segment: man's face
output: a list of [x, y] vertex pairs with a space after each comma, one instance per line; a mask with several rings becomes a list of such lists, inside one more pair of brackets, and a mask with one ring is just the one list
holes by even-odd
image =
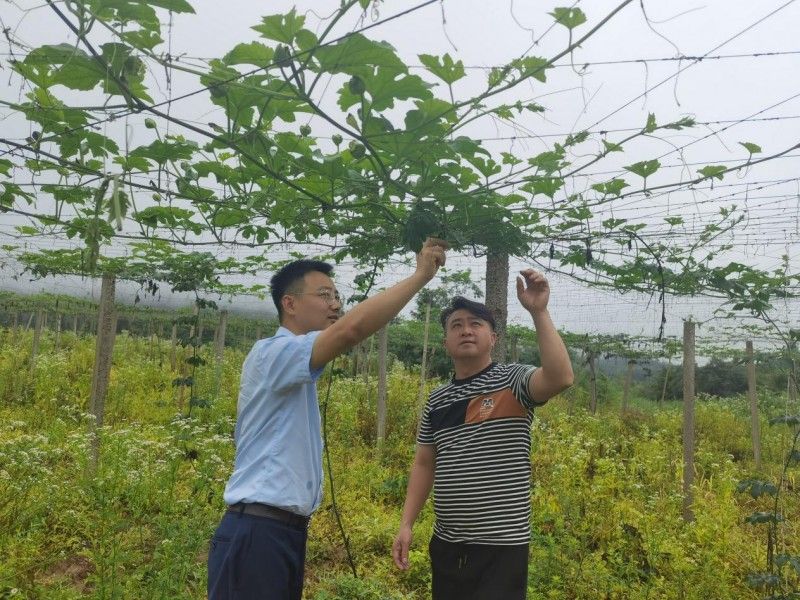
[[325, 329], [336, 321], [340, 316], [342, 305], [333, 280], [326, 274], [313, 270], [305, 275], [302, 282], [298, 282], [288, 290], [283, 300], [283, 308], [286, 316], [290, 316], [297, 325], [304, 331], [316, 331]]
[[453, 359], [489, 357], [497, 338], [489, 322], [484, 320], [465, 309], [458, 309], [450, 315], [446, 323], [444, 343], [447, 352]]

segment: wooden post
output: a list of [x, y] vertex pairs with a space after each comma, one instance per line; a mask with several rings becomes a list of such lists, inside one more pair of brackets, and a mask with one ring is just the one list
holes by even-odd
[[595, 357], [595, 352], [589, 349], [587, 363], [590, 370], [590, 410], [592, 415], [596, 414], [597, 408], [597, 389], [596, 380]]
[[664, 382], [663, 384], [661, 396], [659, 401], [659, 405], [663, 405], [664, 402], [670, 374], [671, 370], [671, 356], [668, 360], [668, 364], [665, 370]]
[[627, 363], [627, 367], [625, 379], [624, 384], [622, 404], [622, 410], [623, 412], [627, 410], [628, 406], [629, 395], [633, 377], [636, 361], [630, 358]]
[[56, 328], [54, 345], [57, 350], [60, 346], [60, 342], [62, 325], [62, 315], [60, 312], [56, 314], [56, 321], [55, 326]]
[[387, 410], [387, 366], [388, 344], [388, 325], [385, 325], [378, 333], [379, 342], [378, 355], [378, 377], [377, 400], [377, 445], [379, 454], [385, 439]]
[[364, 384], [366, 389], [366, 400], [368, 406], [371, 402], [371, 394], [372, 390], [369, 379], [370, 379], [371, 361], [374, 348], [375, 338], [374, 333], [369, 339], [369, 346], [364, 346], [366, 354], [364, 359], [362, 375]]
[[760, 470], [761, 466], [760, 427], [760, 421], [757, 401], [756, 382], [756, 374], [752, 341], [748, 340], [746, 344], [747, 371], [748, 393], [751, 416], [751, 427], [754, 458], [756, 470]]
[[219, 316], [219, 321], [217, 329], [215, 333], [215, 347], [216, 369], [216, 377], [215, 400], [218, 399], [220, 390], [222, 369], [224, 358], [224, 353], [226, 333], [228, 315], [228, 311], [222, 310]]
[[688, 321], [684, 322], [683, 343], [683, 454], [684, 461], [683, 478], [683, 517], [686, 522], [694, 522], [693, 505], [693, 492], [692, 488], [694, 480], [694, 410], [695, 388], [695, 322]]
[[12, 315], [12, 324], [11, 328], [12, 338], [11, 336], [12, 343], [15, 347], [17, 341], [18, 331], [19, 313], [15, 310]]
[[114, 304], [115, 288], [115, 278], [113, 274], [105, 273], [102, 278], [100, 303], [98, 314], [95, 362], [91, 388], [90, 405], [90, 410], [94, 417], [92, 448], [92, 463], [95, 467], [99, 461], [100, 438], [97, 430], [103, 426], [105, 402], [110, 375], [116, 328], [116, 317]]
[[38, 308], [35, 314], [35, 326], [32, 346], [29, 366], [31, 375], [33, 374], [41, 340], [41, 336], [44, 319], [43, 316], [44, 312], [42, 308]]
[[177, 343], [177, 321], [173, 321], [172, 325], [171, 336], [171, 341], [170, 362], [171, 368], [173, 372], [175, 372], [177, 359], [176, 355]]

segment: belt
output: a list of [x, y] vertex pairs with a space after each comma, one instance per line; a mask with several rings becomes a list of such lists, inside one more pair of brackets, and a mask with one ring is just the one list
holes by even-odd
[[309, 517], [296, 514], [287, 510], [260, 503], [244, 503], [240, 502], [229, 506], [227, 510], [230, 512], [274, 519], [287, 524], [293, 527], [305, 529], [308, 525]]

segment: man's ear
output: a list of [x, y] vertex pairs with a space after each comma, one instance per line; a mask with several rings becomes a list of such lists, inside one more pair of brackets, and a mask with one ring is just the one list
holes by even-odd
[[283, 310], [283, 314], [293, 314], [296, 312], [295, 301], [296, 301], [295, 297], [289, 294], [285, 294], [281, 299], [281, 305]]

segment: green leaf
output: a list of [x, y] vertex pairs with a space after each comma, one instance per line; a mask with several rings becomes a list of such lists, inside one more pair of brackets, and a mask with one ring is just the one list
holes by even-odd
[[582, 131], [575, 134], [570, 134], [565, 141], [564, 146], [569, 147], [579, 144], [588, 139], [589, 135], [589, 131]]
[[341, 73], [360, 76], [366, 80], [372, 75], [375, 67], [382, 67], [396, 73], [407, 72], [407, 68], [397, 55], [392, 46], [385, 42], [379, 42], [371, 40], [360, 34], [353, 34], [336, 44], [319, 47], [314, 54], [319, 66], [319, 70], [324, 72]]
[[655, 116], [652, 112], [648, 114], [647, 122], [645, 126], [643, 131], [646, 133], [653, 133], [658, 128]]
[[717, 179], [722, 180], [724, 176], [724, 173], [728, 171], [728, 168], [724, 166], [714, 165], [710, 165], [697, 170], [704, 177], [708, 177]]
[[193, 7], [185, 0], [146, 0], [148, 4], [169, 10], [169, 11], [179, 13], [195, 13]]
[[150, 159], [162, 165], [169, 161], [189, 160], [198, 149], [196, 142], [177, 139], [173, 138], [165, 141], [160, 140], [156, 140], [147, 146], [141, 146], [130, 152], [130, 156]]
[[[312, 32], [306, 29], [300, 29], [295, 36], [295, 42], [297, 47], [302, 51], [309, 51], [318, 45], [319, 41], [316, 35]], [[300, 58], [305, 58], [305, 56]]]
[[603, 154], [607, 154], [613, 152], [623, 152], [623, 145], [619, 144], [607, 141], [608, 140], [602, 140], [605, 149]]
[[546, 82], [546, 70], [552, 67], [551, 61], [545, 58], [534, 56], [526, 56], [511, 63], [518, 71], [521, 78], [532, 77], [543, 83]]
[[529, 178], [523, 189], [534, 194], [542, 194], [552, 199], [553, 199], [555, 194], [564, 184], [563, 178], [543, 177], [536, 177], [534, 178]]
[[296, 10], [293, 6], [292, 10], [285, 14], [277, 14], [263, 17], [261, 25], [254, 26], [251, 28], [260, 33], [263, 37], [283, 43], [291, 45], [296, 35], [302, 28], [306, 17], [296, 14]]
[[259, 42], [254, 41], [250, 43], [241, 43], [237, 45], [223, 57], [222, 61], [227, 65], [251, 64], [252, 65], [262, 67], [270, 64], [273, 59], [275, 52], [273, 49]]
[[569, 163], [564, 161], [565, 155], [564, 148], [556, 144], [556, 149], [551, 151], [545, 151], [527, 161], [533, 166], [535, 166], [540, 170], [549, 175], [567, 166]]
[[619, 196], [621, 192], [624, 188], [630, 185], [622, 179], [615, 178], [607, 182], [593, 185], [590, 187], [600, 193], [606, 195]]
[[662, 128], [674, 130], [681, 130], [685, 128], [689, 128], [695, 126], [696, 122], [694, 118], [688, 117], [684, 117], [684, 118], [666, 125], [662, 126]]
[[556, 7], [553, 12], [547, 13], [555, 18], [556, 22], [565, 26], [570, 30], [586, 22], [586, 17], [582, 10], [578, 8]]
[[645, 179], [656, 172], [661, 167], [660, 162], [656, 159], [652, 160], [646, 161], [641, 161], [628, 166], [625, 166], [624, 169], [640, 176]]
[[24, 198], [29, 205], [33, 203], [34, 197], [30, 194], [24, 191], [19, 185], [8, 182], [0, 184], [2, 187], [2, 193], [0, 193], [0, 206], [8, 207], [12, 207], [16, 198]]
[[190, 219], [194, 215], [191, 211], [175, 207], [159, 206], [151, 206], [139, 211], [133, 219], [149, 227], [156, 227], [163, 225], [172, 228], [177, 227]]
[[422, 63], [432, 74], [448, 84], [452, 84], [465, 76], [464, 63], [459, 59], [456, 63], [448, 53], [440, 57], [427, 54], [420, 54], [419, 58]]
[[41, 66], [48, 65], [53, 66], [52, 84], [60, 84], [74, 90], [86, 91], [94, 89], [107, 75], [105, 70], [96, 60], [80, 49], [68, 44], [42, 46], [32, 51], [26, 56], [24, 63]]
[[4, 175], [9, 176], [10, 172], [14, 165], [11, 161], [4, 159], [0, 159], [0, 172]]
[[665, 217], [664, 220], [669, 224], [673, 226], [680, 225], [684, 224], [684, 220], [682, 217], [678, 216], [672, 216], [668, 217]]
[[219, 227], [229, 227], [248, 222], [251, 219], [249, 213], [238, 209], [231, 209], [223, 208], [215, 213], [211, 221], [212, 225]]
[[627, 223], [627, 219], [608, 218], [602, 222], [603, 227], [610, 230], [615, 229], [619, 226]]
[[354, 74], [347, 86], [343, 86], [340, 92], [339, 106], [345, 111], [351, 106], [361, 102], [361, 94], [357, 92], [363, 86], [364, 91], [368, 93], [371, 100], [370, 107], [373, 111], [379, 112], [394, 107], [396, 100], [405, 100], [413, 98], [420, 99], [433, 98], [429, 90], [431, 86], [418, 76], [399, 73], [390, 69], [378, 68], [376, 75], [369, 75], [365, 79]]
[[739, 142], [739, 144], [743, 146], [748, 152], [750, 155], [760, 153], [762, 152], [762, 148], [758, 145], [753, 143], [747, 142]]

